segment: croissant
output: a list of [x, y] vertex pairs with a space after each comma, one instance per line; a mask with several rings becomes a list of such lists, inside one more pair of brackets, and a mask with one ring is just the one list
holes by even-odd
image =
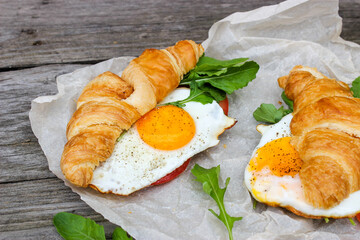
[[360, 99], [354, 98], [348, 85], [343, 82], [328, 78], [313, 68], [297, 66], [291, 70], [289, 75], [282, 77], [278, 79], [279, 86], [284, 89], [287, 97], [294, 101], [294, 107], [293, 118], [290, 124], [290, 128], [292, 135], [292, 143], [303, 161], [303, 165], [299, 173], [306, 201], [314, 207], [327, 209], [337, 205], [350, 194], [360, 189]]
[[157, 103], [177, 87], [184, 74], [194, 68], [199, 58], [203, 54], [204, 50], [202, 46], [190, 40], [183, 40], [168, 48], [159, 50], [155, 49], [146, 49], [139, 57], [132, 60], [124, 70], [121, 77], [111, 72], [106, 72], [98, 76], [86, 85], [77, 101], [77, 109], [68, 123], [66, 131], [67, 140], [61, 159], [61, 168], [64, 175], [70, 182], [78, 186], [85, 187], [89, 185], [92, 179], [94, 169], [102, 162], [111, 156], [117, 139], [122, 132], [128, 129], [143, 115], [155, 107]]

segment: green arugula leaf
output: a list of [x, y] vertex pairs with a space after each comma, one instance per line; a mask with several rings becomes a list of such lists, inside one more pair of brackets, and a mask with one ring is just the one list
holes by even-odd
[[293, 112], [293, 101], [289, 99], [286, 95], [284, 91], [283, 91], [281, 95], [281, 97], [286, 104], [288, 105], [289, 109], [284, 109], [283, 105], [278, 109], [272, 104], [262, 104], [254, 111], [253, 116], [257, 121], [259, 121], [269, 123], [276, 123], [282, 119], [283, 117], [292, 112]]
[[183, 79], [179, 84], [183, 86], [190, 86], [191, 93], [189, 97], [180, 101], [168, 103], [180, 107], [184, 107], [187, 102], [193, 101], [200, 102], [204, 104], [211, 103], [213, 99], [218, 102], [225, 99], [227, 94], [231, 94], [236, 90], [244, 87], [257, 76], [255, 75], [259, 69], [259, 65], [252, 61], [247, 61], [247, 58], [240, 58], [229, 60], [218, 60], [210, 57], [202, 56], [199, 60], [195, 68], [185, 75]]
[[247, 86], [249, 82], [255, 79], [257, 71], [259, 70], [259, 65], [256, 63], [252, 61], [244, 63], [241, 67], [236, 68], [232, 68], [228, 70], [225, 74], [215, 77], [208, 79], [201, 78], [201, 82], [206, 81], [212, 85], [212, 86], [220, 89], [224, 91], [228, 94], [231, 94], [236, 90]]
[[127, 131], [128, 130], [123, 130], [123, 131], [116, 140], [118, 143], [124, 135]]
[[[220, 60], [203, 55], [203, 56], [199, 58], [199, 60], [197, 64], [197, 67], [201, 67], [206, 66], [209, 68], [210, 68], [209, 66], [215, 66], [226, 67], [230, 67], [236, 65], [238, 65], [247, 61], [249, 59], [247, 58], [237, 58], [229, 60]], [[215, 68], [213, 67], [210, 69]]]
[[233, 239], [232, 230], [235, 221], [241, 220], [243, 217], [233, 217], [228, 214], [225, 209], [224, 200], [224, 195], [230, 180], [230, 178], [226, 178], [225, 187], [220, 189], [219, 183], [220, 165], [217, 166], [210, 169], [203, 168], [196, 163], [191, 172], [195, 176], [197, 181], [201, 182], [203, 185], [203, 190], [214, 199], [218, 206], [221, 214], [216, 214], [213, 209], [209, 209], [210, 212], [220, 220], [222, 221], [228, 230], [229, 238], [231, 240]]
[[354, 97], [359, 98], [360, 98], [360, 75], [359, 77], [355, 79], [352, 83], [351, 91], [352, 91]]
[[292, 110], [288, 109], [284, 109], [284, 107], [282, 106], [278, 109], [272, 104], [265, 104], [263, 103], [254, 111], [253, 116], [257, 121], [269, 123], [276, 123], [282, 119], [283, 117], [292, 112]]
[[253, 199], [253, 209], [256, 209], [257, 204], [257, 200]]
[[213, 87], [207, 84], [198, 88], [208, 93], [215, 101], [219, 102], [225, 99], [226, 97], [226, 93], [223, 91], [219, 89]]
[[214, 99], [213, 95], [217, 95], [221, 94], [215, 91], [217, 90], [213, 89], [208, 89], [204, 87], [200, 89], [196, 84], [194, 80], [190, 83], [190, 96], [185, 99], [178, 101], [168, 103], [165, 105], [173, 105], [181, 108], [186, 106], [186, 103], [191, 102], [189, 101], [199, 102], [203, 104], [211, 103], [215, 100]]
[[191, 79], [184, 78], [180, 83], [180, 85], [189, 85], [194, 79], [198, 86], [202, 87], [205, 83], [209, 83], [212, 86], [218, 89], [222, 90], [228, 94], [232, 94], [236, 90], [247, 86], [249, 82], [255, 79], [257, 73], [259, 69], [259, 65], [253, 61], [246, 62], [238, 67], [232, 67], [228, 69], [225, 73], [218, 76], [195, 76]]
[[356, 224], [352, 218], [349, 218], [350, 223], [355, 226], [356, 226]]
[[191, 77], [204, 75], [211, 76], [218, 76], [224, 73], [226, 73], [228, 68], [241, 66], [242, 64], [248, 60], [248, 58], [238, 58], [230, 60], [219, 60], [212, 58], [204, 56], [202, 56], [199, 60], [196, 66], [190, 73]]
[[328, 223], [329, 222], [329, 218], [325, 217], [324, 219], [325, 223]]
[[133, 238], [128, 236], [127, 232], [120, 227], [117, 227], [114, 231], [112, 235], [112, 240], [133, 240]]
[[288, 106], [291, 111], [293, 111], [293, 101], [289, 99], [286, 95], [284, 91], [283, 91], [281, 95], [281, 97], [283, 100]]
[[78, 215], [65, 212], [60, 212], [54, 216], [53, 220], [53, 224], [54, 224], [59, 234], [66, 240], [82, 240], [86, 239], [91, 240], [105, 240], [105, 234], [103, 226], [97, 224], [92, 220]]

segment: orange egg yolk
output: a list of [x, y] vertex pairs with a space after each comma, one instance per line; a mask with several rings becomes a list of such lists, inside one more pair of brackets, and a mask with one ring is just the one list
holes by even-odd
[[156, 149], [163, 150], [173, 150], [178, 149], [184, 146], [189, 143], [194, 136], [196, 130], [194, 121], [190, 114], [181, 108], [171, 105], [167, 105], [165, 106], [157, 107], [143, 116], [142, 118], [138, 120], [136, 124], [137, 130], [142, 140], [149, 145]]
[[298, 153], [290, 143], [291, 137], [284, 137], [272, 141], [267, 143], [262, 147], [257, 150], [255, 157], [251, 159], [249, 166], [251, 171], [260, 171], [266, 166], [269, 168], [273, 175], [280, 177], [287, 175], [294, 177], [300, 170], [303, 162], [300, 158]]

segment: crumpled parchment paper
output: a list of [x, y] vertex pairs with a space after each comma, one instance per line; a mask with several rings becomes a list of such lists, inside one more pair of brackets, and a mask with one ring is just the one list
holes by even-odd
[[[291, 0], [276, 5], [264, 7], [252, 11], [235, 13], [214, 24], [209, 31], [209, 38], [203, 43], [206, 55], [221, 59], [248, 57], [261, 65], [256, 79], [243, 89], [230, 96], [230, 115], [238, 120], [237, 125], [221, 136], [219, 145], [195, 156], [185, 173], [170, 183], [161, 186], [148, 188], [127, 197], [100, 194], [93, 190], [74, 187], [64, 180], [87, 204], [110, 221], [121, 226], [137, 239], [227, 239], [227, 231], [223, 224], [208, 211], [209, 207], [218, 212], [217, 204], [203, 192], [201, 184], [195, 181], [190, 170], [196, 162], [206, 168], [221, 165], [221, 183], [228, 177], [232, 177], [225, 196], [225, 203], [229, 214], [233, 216], [242, 216], [243, 220], [235, 223], [233, 231], [235, 239], [360, 239], [360, 226], [351, 225], [348, 219], [332, 220], [327, 224], [322, 220], [312, 220], [299, 217], [280, 208], [274, 208], [259, 204], [254, 211], [250, 196], [243, 183], [243, 172], [253, 150], [260, 138], [260, 134], [254, 129], [258, 123], [252, 117], [253, 111], [263, 102], [279, 105], [281, 90], [277, 84], [277, 78], [288, 73], [292, 67], [299, 64], [315, 67], [328, 76], [350, 83], [360, 74], [360, 45], [345, 41], [339, 37], [342, 25], [341, 19], [338, 15], [338, 0]], [[33, 100], [30, 115], [31, 125], [48, 160], [50, 170], [60, 178], [64, 179], [59, 164], [63, 148], [66, 141], [65, 134], [66, 125], [75, 109], [75, 103], [83, 87], [98, 74], [109, 70], [119, 75], [126, 66], [132, 57], [119, 57], [57, 77], [58, 94], [54, 96], [44, 96]]]

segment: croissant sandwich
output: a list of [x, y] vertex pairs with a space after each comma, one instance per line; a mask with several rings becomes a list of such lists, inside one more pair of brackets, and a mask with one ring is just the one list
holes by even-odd
[[184, 74], [193, 68], [204, 51], [202, 46], [190, 40], [179, 41], [176, 45], [161, 50], [153, 49], [146, 49], [139, 57], [132, 60], [123, 72], [121, 77], [109, 72], [101, 74], [87, 84], [80, 96], [77, 103], [77, 109], [68, 123], [66, 132], [67, 140], [61, 159], [61, 168], [66, 178], [75, 185], [85, 187], [89, 185], [92, 179], [94, 169], [102, 162], [109, 158], [113, 151], [116, 141], [120, 134], [129, 129], [139, 118], [152, 109], [173, 90], [177, 87]]
[[[272, 206], [282, 206], [299, 215], [312, 218], [331, 217], [336, 218], [351, 217], [360, 212], [360, 152], [360, 99], [354, 98], [350, 89], [346, 83], [327, 77], [313, 68], [297, 66], [291, 70], [289, 75], [278, 78], [279, 86], [284, 89], [284, 93], [293, 103], [293, 113], [286, 116], [278, 123], [269, 127], [261, 125], [257, 128], [267, 140], [259, 145], [254, 153], [247, 169], [247, 186], [254, 197], [260, 201]], [[271, 183], [264, 184], [266, 178]], [[265, 159], [269, 163], [264, 163]]]
[[[68, 141], [65, 145], [61, 160], [61, 168], [66, 178], [72, 183], [78, 186], [85, 187], [89, 186], [103, 193], [112, 193], [125, 196], [143, 188], [168, 182], [176, 177], [185, 170], [192, 156], [210, 147], [217, 145], [219, 135], [235, 124], [235, 119], [226, 116], [225, 111], [227, 104], [225, 91], [216, 90], [218, 98], [221, 94], [224, 100], [203, 94], [199, 97], [196, 92], [198, 88], [215, 89], [211, 86], [205, 86], [203, 82], [198, 86], [193, 82], [187, 83], [191, 88], [177, 88], [183, 76], [196, 66], [204, 51], [201, 45], [189, 40], [179, 41], [176, 45], [161, 50], [153, 49], [146, 49], [139, 57], [132, 60], [122, 73], [120, 77], [110, 72], [106, 72], [98, 76], [86, 85], [77, 102], [77, 109], [68, 123], [66, 134]], [[255, 73], [259, 66], [253, 62], [236, 64], [244, 59], [239, 59], [231, 62], [236, 67], [230, 71], [236, 70], [241, 72], [244, 67], [251, 68]], [[203, 56], [202, 61], [215, 62], [214, 67], [224, 70], [219, 61]], [[246, 84], [233, 84], [235, 89]], [[198, 101], [191, 101], [196, 94]], [[248, 73], [245, 81], [249, 80]], [[182, 85], [190, 78], [186, 78]], [[223, 107], [219, 105], [224, 101]], [[210, 65], [205, 65], [208, 70]]]

